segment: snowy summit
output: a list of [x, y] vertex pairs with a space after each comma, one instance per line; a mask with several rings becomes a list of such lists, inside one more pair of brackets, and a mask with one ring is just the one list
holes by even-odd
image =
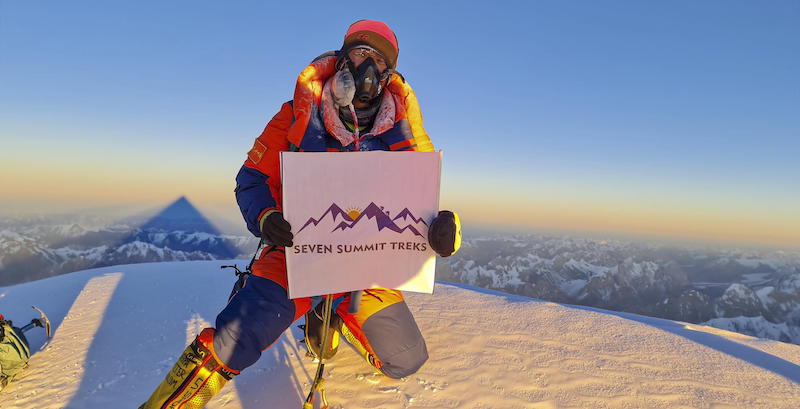
[[[714, 328], [597, 309], [552, 303], [460, 285], [437, 283], [434, 295], [406, 293], [408, 302], [427, 341], [430, 359], [417, 374], [396, 381], [374, 373], [355, 351], [344, 347], [326, 366], [326, 387], [331, 408], [472, 408], [493, 409], [530, 408], [800, 408], [800, 346], [759, 339]], [[145, 400], [167, 372], [179, 353], [202, 328], [213, 325], [215, 315], [226, 302], [235, 276], [227, 270], [219, 270], [220, 260], [127, 265], [88, 270], [0, 289], [0, 312], [20, 324], [33, 318], [32, 304], [46, 311], [53, 324], [54, 338], [45, 347], [42, 331], [29, 332], [33, 353], [28, 370], [0, 393], [0, 409], [135, 408]], [[207, 408], [244, 409], [250, 408], [300, 409], [316, 366], [299, 342], [303, 332], [293, 326], [254, 365], [233, 380]]]

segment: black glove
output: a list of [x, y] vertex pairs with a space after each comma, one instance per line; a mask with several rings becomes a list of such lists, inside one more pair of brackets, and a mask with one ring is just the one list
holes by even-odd
[[293, 244], [293, 236], [290, 225], [284, 218], [280, 211], [269, 211], [262, 216], [260, 223], [262, 239], [266, 242], [279, 246], [286, 247], [291, 247]]
[[443, 257], [447, 257], [453, 254], [460, 248], [461, 242], [461, 229], [459, 217], [456, 213], [449, 211], [440, 211], [437, 216], [432, 222], [428, 232], [428, 240], [431, 247], [436, 253]]

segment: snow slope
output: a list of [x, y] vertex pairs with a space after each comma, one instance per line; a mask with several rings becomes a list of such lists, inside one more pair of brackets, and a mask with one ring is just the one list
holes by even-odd
[[[326, 367], [328, 396], [332, 408], [458, 408], [491, 409], [530, 408], [796, 408], [800, 406], [800, 346], [754, 338], [713, 328], [596, 309], [551, 303], [464, 286], [438, 283], [434, 295], [406, 294], [410, 305], [427, 340], [431, 359], [418, 373], [400, 381], [375, 374], [352, 349], [344, 347]], [[124, 265], [84, 271], [0, 289], [0, 312], [22, 324], [35, 316], [29, 306], [35, 304], [47, 312], [55, 326], [52, 342], [33, 356], [25, 376], [0, 393], [0, 409], [111, 408], [135, 408], [144, 401], [192, 337], [211, 322], [224, 305], [235, 277], [227, 270], [219, 270], [220, 261]], [[265, 352], [260, 361], [234, 380], [208, 407], [232, 409], [300, 409], [316, 364], [304, 356], [300, 331], [294, 327]], [[34, 350], [44, 343], [40, 329], [29, 336]]]

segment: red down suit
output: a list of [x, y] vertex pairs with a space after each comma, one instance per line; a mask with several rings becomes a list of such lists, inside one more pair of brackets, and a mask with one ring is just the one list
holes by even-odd
[[[342, 123], [327, 93], [328, 80], [335, 74], [336, 55], [328, 55], [319, 58], [303, 70], [297, 81], [293, 100], [285, 103], [256, 140], [236, 178], [236, 199], [249, 229], [255, 236], [260, 236], [258, 221], [263, 212], [280, 208], [282, 187], [280, 178], [279, 151], [346, 152], [355, 150], [430, 151], [434, 149], [422, 125], [422, 118], [414, 92], [400, 75], [394, 73], [389, 80], [371, 129], [358, 142], [345, 145], [335, 135], [350, 132]], [[221, 362], [231, 369], [239, 371], [255, 363], [262, 352], [278, 339], [289, 326], [312, 307], [310, 298], [288, 299], [285, 251], [283, 247], [269, 246], [260, 253], [252, 268], [253, 276], [233, 296], [223, 311], [217, 316], [214, 349]], [[400, 290], [372, 289], [363, 295], [358, 314], [349, 314], [350, 295], [338, 294], [336, 312], [343, 320], [347, 339], [359, 349], [370, 364], [389, 377], [400, 378], [416, 372], [428, 358], [425, 342]]]

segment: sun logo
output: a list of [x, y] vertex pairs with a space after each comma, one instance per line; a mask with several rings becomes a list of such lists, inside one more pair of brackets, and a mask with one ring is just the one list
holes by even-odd
[[350, 220], [354, 220], [360, 216], [362, 211], [360, 208], [356, 207], [351, 207], [346, 209], [346, 210], [347, 215], [352, 219]]

